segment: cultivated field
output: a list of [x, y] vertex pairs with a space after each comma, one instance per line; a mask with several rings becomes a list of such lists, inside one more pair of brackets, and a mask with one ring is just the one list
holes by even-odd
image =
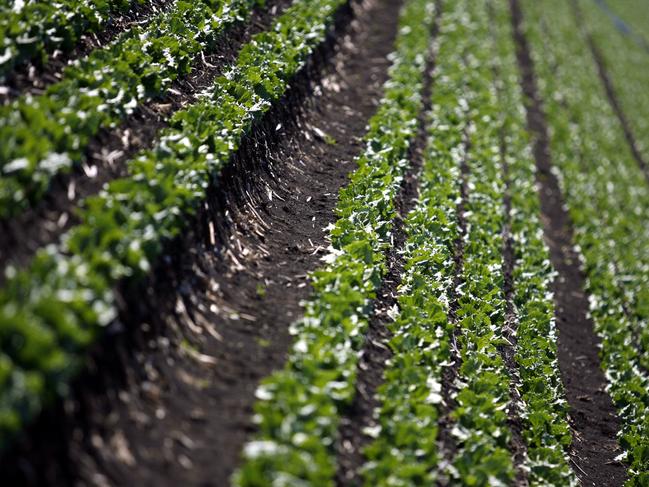
[[3, 485], [464, 486], [649, 486], [649, 46], [649, 6], [640, 0], [62, 0], [0, 0], [0, 481]]

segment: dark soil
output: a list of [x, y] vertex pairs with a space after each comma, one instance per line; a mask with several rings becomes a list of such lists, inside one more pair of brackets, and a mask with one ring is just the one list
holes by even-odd
[[87, 56], [93, 50], [101, 47], [112, 42], [121, 34], [130, 29], [133, 25], [146, 23], [155, 16], [171, 8], [175, 2], [171, 0], [151, 0], [141, 3], [133, 0], [131, 8], [121, 12], [115, 12], [100, 32], [83, 34], [74, 48], [69, 50], [58, 49], [49, 56], [45, 63], [37, 62], [30, 62], [19, 64], [7, 77], [3, 82], [3, 87], [8, 89], [8, 93], [0, 95], [0, 104], [4, 104], [21, 95], [29, 93], [36, 95], [42, 93], [49, 85], [60, 81], [63, 71], [72, 61]]
[[[427, 119], [431, 103], [432, 76], [435, 66], [435, 55], [432, 42], [425, 70], [422, 91], [423, 106], [418, 119], [418, 132], [410, 148], [409, 160], [412, 162], [406, 173], [399, 192], [395, 200], [397, 214], [393, 223], [392, 245], [386, 256], [388, 269], [373, 305], [374, 311], [370, 318], [368, 329], [357, 367], [357, 378], [354, 399], [349, 409], [342, 414], [338, 431], [336, 484], [340, 486], [361, 485], [360, 469], [366, 460], [362, 450], [372, 441], [363, 431], [374, 424], [374, 411], [380, 406], [376, 393], [384, 379], [383, 375], [387, 360], [393, 355], [388, 345], [391, 335], [388, 325], [390, 318], [387, 312], [397, 305], [398, 290], [403, 272], [404, 261], [401, 252], [407, 238], [404, 226], [404, 219], [414, 207], [418, 194], [418, 176], [423, 164], [427, 139]], [[439, 16], [433, 26], [432, 39], [436, 39], [439, 29]], [[439, 15], [441, 9], [438, 1], [437, 11]]]
[[600, 79], [604, 88], [610, 105], [619, 121], [633, 157], [636, 162], [642, 171], [646, 180], [649, 184], [649, 164], [640, 151], [632, 128], [620, 103], [612, 81], [609, 75], [605, 59], [593, 37], [584, 24], [584, 17], [580, 7], [577, 1], [571, 0], [571, 5], [575, 20], [579, 28], [586, 39], [597, 68]]
[[538, 171], [537, 179], [539, 184], [545, 237], [550, 249], [551, 261], [558, 275], [554, 283], [554, 291], [558, 332], [558, 353], [559, 365], [570, 409], [570, 423], [573, 435], [571, 458], [577, 475], [584, 485], [611, 486], [621, 486], [626, 478], [626, 468], [614, 459], [621, 452], [615, 437], [621, 426], [611, 399], [605, 390], [606, 382], [598, 354], [600, 342], [588, 313], [589, 308], [585, 288], [584, 276], [580, 269], [578, 256], [574, 249], [573, 228], [556, 178], [552, 172], [552, 163], [547, 122], [537, 86], [533, 62], [523, 28], [523, 15], [518, 0], [510, 0], [517, 56], [521, 72], [521, 81], [526, 100], [528, 127], [535, 139], [533, 149]]
[[342, 10], [331, 36], [293, 83], [293, 88], [260, 123], [214, 185], [197, 219], [182, 238], [172, 244], [146, 289], [122, 289], [121, 321], [111, 325], [103, 342], [91, 355], [84, 376], [74, 385], [72, 398], [51, 408], [0, 463], [0, 477], [10, 485], [226, 485], [239, 460], [241, 447], [254, 428], [251, 413], [258, 381], [282, 365], [291, 342], [288, 327], [302, 312], [299, 302], [309, 295], [307, 273], [317, 267], [327, 245], [325, 227], [334, 220], [336, 197], [363, 146], [362, 139], [369, 118], [374, 112], [387, 76], [387, 54], [392, 50], [399, 2], [370, 0]]
[[89, 142], [82, 164], [74, 168], [70, 174], [59, 174], [53, 180], [44, 198], [34, 207], [13, 218], [0, 221], [0, 269], [10, 264], [19, 267], [25, 267], [39, 248], [56, 241], [67, 230], [79, 222], [75, 209], [84, 198], [96, 194], [108, 181], [127, 175], [127, 161], [144, 149], [151, 148], [155, 143], [161, 130], [167, 126], [167, 121], [173, 113], [194, 102], [197, 95], [212, 86], [214, 79], [236, 60], [239, 50], [255, 34], [267, 29], [275, 17], [292, 4], [291, 0], [268, 0], [265, 6], [255, 9], [249, 22], [241, 23], [227, 31], [211, 51], [196, 59], [190, 75], [175, 81], [165, 95], [142, 104], [117, 127], [102, 130]]

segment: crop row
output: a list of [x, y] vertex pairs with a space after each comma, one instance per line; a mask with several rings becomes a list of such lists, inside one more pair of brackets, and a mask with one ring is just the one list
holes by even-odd
[[[368, 460], [363, 469], [364, 485], [431, 485], [439, 481], [476, 485], [508, 484], [514, 477], [509, 428], [510, 387], [516, 387], [521, 398], [521, 420], [528, 454], [522, 466], [533, 485], [571, 485], [577, 482], [564, 454], [570, 438], [557, 362], [552, 299], [549, 288], [553, 276], [541, 232], [533, 160], [524, 126], [522, 102], [506, 8], [499, 2], [497, 36], [491, 37], [486, 6], [456, 1], [443, 3], [432, 103], [418, 201], [405, 222], [404, 270], [389, 344], [393, 353], [378, 392], [377, 424], [365, 432], [374, 439], [364, 452]], [[394, 210], [391, 202], [401, 177], [372, 177], [376, 168], [365, 153], [349, 187], [340, 194], [340, 218], [331, 231], [333, 251], [326, 266], [313, 276], [315, 295], [307, 304], [305, 318], [293, 326], [296, 341], [285, 368], [264, 381], [258, 390], [257, 416], [260, 433], [244, 449], [245, 464], [235, 479], [239, 485], [266, 485], [270, 480], [291, 485], [299, 480], [326, 486], [333, 481], [339, 415], [352, 401], [357, 361], [384, 263], [383, 253], [390, 244], [389, 224]], [[516, 363], [521, 383], [513, 383], [500, 351], [505, 323], [502, 233], [505, 218], [503, 164], [508, 164], [512, 179], [512, 227], [516, 257], [514, 278], [517, 324]], [[443, 458], [438, 437], [444, 368], [459, 365], [451, 432], [458, 448], [452, 458]], [[454, 255], [457, 238], [463, 239], [463, 266], [457, 269]], [[463, 184], [468, 190], [462, 212], [458, 213]], [[458, 290], [452, 290], [458, 272], [463, 282]], [[506, 154], [500, 154], [501, 136], [505, 137]], [[460, 218], [466, 218], [466, 235], [460, 228]], [[453, 364], [455, 346], [462, 363]], [[370, 140], [371, 157], [379, 155]], [[375, 118], [386, 119], [380, 109]], [[454, 305], [457, 321], [451, 319]]]
[[636, 145], [645, 160], [649, 160], [649, 120], [646, 115], [649, 111], [649, 94], [644, 88], [649, 72], [649, 45], [639, 44], [637, 39], [630, 33], [624, 36], [602, 9], [596, 8], [592, 1], [574, 0], [580, 6], [579, 11], [584, 14], [582, 21], [585, 28], [592, 34], [595, 44], [602, 55], [608, 73], [620, 104], [627, 117], [636, 140]]
[[[552, 275], [540, 225], [538, 196], [534, 184], [534, 167], [522, 116], [522, 107], [507, 11], [502, 2], [496, 5], [495, 39], [488, 38], [489, 19], [483, 6], [456, 2], [442, 18], [443, 41], [438, 58], [427, 153], [420, 179], [420, 199], [405, 223], [408, 237], [404, 252], [405, 268], [398, 302], [400, 310], [393, 324], [390, 345], [394, 355], [385, 372], [385, 382], [379, 391], [378, 428], [369, 431], [377, 437], [367, 449], [366, 485], [431, 485], [440, 480], [468, 485], [511, 484], [514, 473], [511, 457], [507, 413], [511, 381], [515, 380], [505, 368], [497, 346], [503, 343], [504, 314], [501, 234], [504, 216], [500, 137], [504, 137], [504, 155], [511, 181], [512, 204], [511, 219], [516, 259], [514, 277], [517, 328], [515, 357], [520, 383], [514, 383], [520, 397], [522, 430], [527, 449], [523, 467], [531, 485], [575, 485], [577, 480], [567, 463], [565, 448], [571, 443], [557, 362], [552, 298], [549, 291]], [[454, 328], [460, 326], [458, 341], [462, 362], [458, 376], [457, 409], [451, 413], [456, 425], [451, 429], [459, 449], [454, 458], [446, 458], [438, 450], [439, 406], [443, 401], [442, 380], [444, 367], [453, 366]], [[468, 231], [464, 238], [464, 264], [461, 270], [454, 265], [455, 240], [461, 236], [457, 202], [463, 177], [468, 191], [464, 215]], [[456, 313], [458, 324], [451, 321], [454, 275], [463, 274]], [[500, 76], [495, 81], [491, 69]]]
[[225, 29], [249, 16], [257, 0], [202, 0], [194, 2], [178, 2], [168, 11], [160, 14], [145, 26], [135, 25], [108, 46], [95, 50], [87, 57], [76, 61], [64, 70], [62, 80], [48, 87], [42, 95], [25, 95], [0, 109], [0, 137], [3, 141], [0, 151], [0, 217], [10, 216], [37, 202], [47, 189], [51, 180], [56, 174], [68, 171], [82, 160], [89, 141], [101, 129], [115, 126], [145, 100], [165, 93], [177, 78], [190, 72], [192, 62], [204, 51], [209, 51]]
[[392, 336], [388, 344], [393, 354], [384, 371], [384, 382], [376, 392], [380, 407], [376, 415], [376, 425], [365, 431], [374, 439], [364, 452], [368, 460], [363, 470], [364, 484], [369, 485], [435, 485], [438, 465], [442, 459], [437, 445], [443, 369], [451, 364], [453, 323], [448, 321], [449, 305], [455, 272], [454, 246], [461, 233], [458, 227], [457, 202], [460, 197], [460, 164], [466, 155], [463, 133], [463, 117], [456, 114], [458, 108], [455, 86], [445, 82], [449, 61], [448, 56], [465, 38], [465, 29], [450, 31], [449, 26], [459, 21], [457, 13], [446, 1], [441, 14], [432, 102], [433, 111], [426, 116], [428, 137], [422, 168], [418, 177], [419, 193], [414, 209], [407, 215], [404, 228], [408, 237], [403, 250], [404, 268], [398, 293], [398, 314], [389, 326]]
[[[601, 358], [609, 384], [608, 388], [623, 423], [619, 438], [625, 453], [620, 457], [630, 464], [630, 485], [645, 485], [649, 478], [649, 334], [649, 257], [646, 251], [649, 245], [649, 228], [646, 224], [649, 208], [649, 195], [644, 178], [629, 150], [620, 126], [606, 99], [585, 40], [576, 29], [566, 2], [554, 1], [542, 8], [535, 2], [525, 0], [524, 4], [528, 20], [526, 26], [539, 76], [539, 84], [546, 102], [548, 121], [552, 130], [551, 149], [562, 189], [575, 230], [575, 238], [582, 255], [590, 303], [590, 310], [596, 329], [602, 340]], [[541, 20], [547, 29], [540, 31]]]
[[6, 76], [14, 66], [22, 62], [31, 61], [42, 63], [46, 60], [47, 56], [57, 49], [67, 50], [72, 49], [83, 34], [96, 32], [107, 25], [111, 15], [130, 8], [135, 3], [128, 0], [58, 0], [57, 2], [13, 0], [4, 2], [0, 7], [0, 81]]
[[244, 450], [244, 463], [233, 481], [238, 485], [297, 485], [300, 479], [314, 485], [333, 485], [336, 471], [335, 453], [340, 414], [352, 403], [355, 389], [358, 356], [362, 348], [374, 297], [380, 285], [385, 269], [385, 251], [390, 246], [395, 210], [394, 201], [408, 163], [408, 150], [417, 130], [417, 119], [422, 107], [421, 93], [434, 13], [432, 3], [427, 0], [407, 0], [401, 14], [395, 52], [383, 98], [376, 113], [370, 120], [365, 149], [357, 161], [358, 167], [351, 176], [350, 184], [341, 191], [337, 207], [338, 220], [330, 229], [331, 247], [325, 266], [311, 275], [315, 293], [307, 303], [304, 317], [290, 328], [296, 339], [285, 367], [262, 382], [257, 392], [256, 416], [259, 432]]
[[251, 127], [285, 92], [290, 81], [324, 38], [343, 0], [297, 0], [284, 14], [277, 18], [269, 31], [258, 34], [240, 52], [236, 63], [227, 73], [216, 79], [211, 90], [196, 103], [176, 113], [154, 149], [145, 151], [129, 163], [129, 177], [112, 181], [98, 196], [87, 199], [80, 211], [81, 223], [66, 234], [59, 245], [52, 245], [38, 252], [29, 268], [19, 271], [9, 268], [6, 286], [0, 293], [0, 445], [42, 408], [43, 404], [58, 394], [65, 394], [69, 381], [78, 370], [87, 347], [116, 316], [115, 286], [120, 281], [129, 292], [134, 289], [162, 253], [165, 241], [178, 235], [204, 199], [208, 185], [227, 162]]
[[640, 0], [593, 0], [598, 7], [609, 16], [611, 22], [615, 24], [616, 29], [623, 35], [634, 38], [638, 44], [643, 45], [645, 49], [649, 50], [649, 6], [644, 2]]
[[516, 361], [521, 383], [517, 385], [522, 401], [523, 438], [526, 442], [530, 484], [535, 485], [576, 485], [577, 478], [569, 466], [567, 452], [571, 442], [571, 434], [568, 422], [568, 408], [558, 366], [556, 329], [552, 285], [555, 274], [550, 262], [549, 250], [544, 242], [540, 202], [536, 183], [536, 169], [526, 128], [523, 100], [513, 42], [509, 5], [506, 0], [496, 0], [492, 2], [494, 15], [492, 23], [495, 32], [497, 57], [493, 58], [499, 74], [498, 107], [502, 117], [504, 162], [507, 168], [508, 192], [511, 198], [510, 225], [514, 254], [513, 283], [516, 318]]
[[514, 470], [510, 448], [511, 434], [508, 423], [510, 379], [498, 346], [504, 340], [505, 312], [502, 241], [504, 218], [503, 195], [505, 187], [500, 166], [497, 114], [489, 62], [492, 52], [487, 23], [477, 15], [481, 7], [472, 6], [467, 3], [465, 7], [466, 49], [454, 53], [445, 74], [454, 82], [456, 90], [460, 93], [459, 107], [466, 124], [465, 133], [469, 146], [464, 162], [463, 176], [467, 190], [464, 200], [464, 215], [467, 230], [463, 237], [463, 267], [457, 271], [461, 274], [461, 283], [457, 293], [456, 327], [460, 328], [457, 338], [460, 361], [457, 382], [456, 409], [451, 413], [455, 423], [451, 432], [456, 442], [457, 450], [448, 470], [451, 477], [464, 484], [476, 483], [483, 485], [507, 484], [513, 480]]

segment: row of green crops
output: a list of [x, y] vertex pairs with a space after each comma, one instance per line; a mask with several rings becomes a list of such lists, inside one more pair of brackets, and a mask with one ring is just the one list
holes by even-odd
[[[504, 213], [499, 136], [505, 137], [505, 162], [509, 167], [512, 198], [511, 226], [516, 256], [514, 278], [517, 327], [516, 360], [521, 384], [515, 384], [523, 401], [519, 406], [527, 450], [524, 466], [531, 485], [575, 485], [577, 480], [568, 465], [565, 450], [571, 440], [557, 363], [552, 297], [549, 293], [552, 275], [539, 221], [539, 202], [534, 183], [534, 166], [526, 134], [507, 10], [501, 1], [495, 7], [495, 39], [490, 39], [486, 31], [489, 20], [483, 5], [456, 2], [442, 17], [442, 44], [438, 58], [427, 152], [421, 174], [419, 200], [406, 221], [405, 270], [399, 296], [399, 313], [391, 327], [393, 334], [390, 344], [393, 354], [378, 394], [381, 402], [375, 439], [366, 451], [368, 462], [364, 469], [365, 485], [433, 485], [437, 481], [474, 485], [504, 485], [512, 482], [513, 476], [505, 411], [511, 379], [506, 374], [495, 346], [503, 341], [501, 329], [503, 325], [501, 231]], [[464, 283], [459, 291], [460, 346], [463, 362], [459, 377], [458, 409], [452, 414], [458, 425], [452, 429], [460, 451], [454, 459], [440, 458], [437, 437], [443, 368], [452, 364], [452, 336], [456, 324], [448, 321], [455, 273], [462, 272]], [[463, 176], [469, 192], [465, 215], [469, 231], [465, 239], [465, 269], [454, 268], [454, 241], [460, 236], [457, 208]], [[462, 161], [467, 163], [469, 174], [461, 176]], [[500, 75], [494, 82], [492, 72]]]
[[[393, 334], [389, 344], [394, 354], [387, 366], [378, 395], [381, 404], [376, 425], [367, 431], [374, 439], [364, 452], [368, 460], [362, 471], [365, 485], [434, 485], [437, 481], [474, 485], [506, 485], [514, 480], [507, 411], [512, 380], [497, 347], [503, 343], [504, 308], [501, 237], [505, 218], [503, 162], [508, 165], [512, 180], [512, 228], [516, 257], [514, 279], [518, 329], [516, 358], [521, 383], [515, 383], [522, 400], [519, 406], [528, 453], [523, 466], [532, 485], [575, 485], [577, 480], [568, 465], [565, 450], [570, 442], [565, 401], [558, 372], [552, 298], [549, 289], [553, 277], [542, 235], [533, 159], [524, 127], [524, 114], [505, 2], [497, 4], [496, 36], [490, 37], [486, 6], [460, 0], [444, 2], [434, 84], [427, 143], [417, 203], [405, 222], [404, 272], [398, 298], [399, 310], [390, 328]], [[391, 137], [380, 144], [372, 138], [349, 187], [340, 194], [339, 219], [331, 231], [333, 250], [327, 265], [313, 276], [314, 296], [307, 304], [305, 318], [292, 327], [296, 340], [285, 368], [266, 379], [258, 389], [256, 410], [259, 433], [244, 449], [244, 465], [235, 477], [236, 485], [295, 485], [303, 480], [310, 485], [331, 485], [334, 478], [338, 417], [353, 398], [357, 362], [374, 296], [385, 264], [383, 253], [390, 243], [390, 221], [394, 212], [392, 201], [403, 170], [402, 153], [394, 155], [391, 167], [381, 149], [396, 136], [384, 129], [382, 133]], [[451, 349], [456, 326], [461, 360], [452, 432], [458, 447], [455, 458], [441, 458], [437, 437], [443, 369], [453, 364]], [[461, 236], [457, 211], [463, 177], [468, 191], [464, 215], [468, 231], [464, 238], [464, 268], [456, 270], [453, 256], [456, 239]], [[456, 323], [449, 322], [449, 309], [455, 273], [462, 273]], [[410, 1], [401, 22], [408, 20], [425, 2]], [[499, 149], [501, 135], [505, 137], [505, 162]], [[373, 121], [385, 119], [383, 104]]]
[[489, 60], [493, 54], [493, 45], [489, 37], [488, 24], [478, 13], [485, 7], [468, 3], [462, 6], [462, 38], [455, 41], [456, 49], [450, 55], [450, 62], [443, 72], [457, 93], [457, 104], [452, 106], [457, 116], [465, 125], [462, 130], [469, 146], [464, 159], [465, 171], [464, 178], [467, 190], [464, 201], [464, 214], [467, 230], [463, 238], [463, 267], [457, 270], [461, 276], [461, 283], [457, 293], [457, 343], [459, 360], [457, 406], [451, 415], [455, 422], [451, 432], [457, 447], [454, 458], [449, 459], [448, 475], [466, 485], [504, 485], [513, 481], [514, 471], [510, 446], [511, 437], [508, 422], [510, 379], [498, 346], [504, 339], [505, 311], [502, 242], [504, 215], [503, 193], [505, 189], [500, 165], [498, 112]]
[[[453, 24], [462, 25], [455, 8], [445, 2], [441, 16], [432, 99], [433, 112], [427, 115], [429, 137], [419, 178], [419, 193], [415, 208], [410, 212], [405, 221], [407, 240], [403, 251], [404, 267], [398, 298], [399, 313], [390, 327], [393, 336], [388, 343], [394, 355], [386, 366], [383, 385], [378, 388], [378, 399], [381, 405], [377, 419], [377, 426], [369, 430], [374, 439], [365, 452], [368, 461], [363, 470], [365, 485], [435, 485], [437, 466], [441, 460], [437, 444], [437, 436], [443, 367], [448, 366], [452, 360], [450, 337], [454, 325], [448, 321], [448, 307], [456, 269], [453, 261], [454, 245], [459, 233], [456, 210], [461, 186], [460, 163], [465, 158], [464, 115], [457, 103], [457, 88], [446, 75], [450, 67], [449, 56], [466, 38], [465, 28], [449, 29]], [[464, 2], [451, 2], [460, 7]]]
[[98, 195], [87, 200], [80, 211], [81, 223], [66, 234], [58, 246], [52, 245], [38, 252], [29, 268], [19, 271], [9, 268], [6, 285], [0, 294], [0, 445], [42, 408], [43, 404], [57, 394], [65, 394], [69, 380], [78, 369], [86, 348], [116, 315], [114, 289], [119, 281], [130, 287], [144, 277], [161, 253], [165, 241], [178, 235], [205, 196], [209, 182], [228, 161], [249, 129], [285, 92], [290, 81], [324, 38], [344, 0], [297, 0], [285, 13], [276, 19], [269, 31], [257, 35], [241, 50], [236, 65], [215, 81], [213, 88], [196, 103], [176, 113], [154, 149], [146, 151], [129, 163], [129, 177], [113, 181]]
[[145, 26], [136, 25], [107, 47], [95, 50], [88, 57], [76, 61], [63, 72], [63, 80], [48, 87], [44, 94], [36, 96], [26, 95], [0, 108], [0, 138], [3, 142], [0, 148], [0, 217], [10, 216], [39, 200], [56, 174], [67, 171], [82, 160], [89, 141], [101, 129], [115, 126], [145, 100], [165, 93], [176, 78], [189, 73], [193, 61], [204, 51], [209, 51], [225, 29], [249, 16], [257, 0], [202, 0], [194, 2], [177, 1], [172, 9], [159, 15]]
[[597, 332], [602, 338], [601, 358], [609, 383], [609, 390], [623, 423], [619, 439], [630, 467], [629, 485], [645, 485], [649, 480], [649, 358], [649, 254], [649, 229], [647, 225], [649, 206], [649, 193], [642, 173], [630, 153], [620, 126], [606, 98], [586, 42], [577, 30], [567, 2], [550, 0], [541, 7], [537, 1], [525, 0], [526, 27], [551, 130], [551, 150], [574, 227], [576, 242], [582, 252], [591, 312]]
[[649, 49], [649, 5], [645, 2], [641, 0], [591, 0], [591, 4], [588, 8], [595, 8], [594, 4], [608, 16], [610, 20], [623, 35], [635, 38], [636, 43], [646, 45], [645, 49]]
[[649, 52], [632, 37], [624, 35], [616, 29], [615, 25], [602, 9], [597, 8], [593, 0], [574, 0], [578, 4], [583, 15], [582, 23], [585, 29], [592, 34], [594, 41], [604, 58], [605, 64], [620, 103], [628, 119], [639, 150], [645, 160], [649, 160], [649, 120], [646, 115], [649, 111], [649, 94], [645, 88], [649, 78]]
[[530, 469], [529, 478], [531, 485], [575, 485], [578, 480], [569, 466], [566, 452], [571, 442], [570, 429], [567, 420], [568, 408], [558, 367], [557, 350], [557, 332], [555, 324], [552, 284], [554, 273], [550, 263], [549, 251], [543, 239], [540, 202], [536, 185], [535, 163], [531, 151], [530, 141], [525, 129], [526, 125], [523, 98], [519, 82], [520, 76], [515, 55], [508, 0], [496, 0], [492, 3], [494, 15], [492, 23], [495, 34], [497, 55], [494, 59], [499, 75], [498, 108], [502, 118], [504, 143], [504, 161], [507, 167], [511, 203], [510, 220], [515, 262], [513, 275], [514, 301], [517, 322], [515, 358], [521, 383], [517, 386], [522, 399], [523, 437], [527, 446], [527, 464]]
[[300, 479], [314, 485], [334, 485], [337, 431], [341, 412], [349, 406], [354, 396], [358, 355], [363, 345], [374, 298], [385, 270], [385, 250], [391, 245], [392, 221], [395, 216], [394, 198], [400, 188], [407, 165], [408, 149], [418, 129], [417, 119], [422, 108], [421, 92], [434, 15], [433, 3], [427, 0], [408, 0], [402, 10], [396, 48], [384, 95], [377, 112], [370, 120], [365, 149], [357, 161], [358, 167], [351, 177], [350, 184], [340, 192], [337, 208], [338, 220], [331, 229], [331, 250], [325, 266], [312, 275], [314, 294], [306, 305], [305, 316], [291, 327], [295, 342], [285, 367], [264, 380], [257, 392], [256, 416], [259, 432], [244, 450], [244, 464], [235, 476], [234, 484], [250, 486], [275, 485], [298, 485]]
[[134, 3], [129, 0], [59, 0], [55, 2], [20, 0], [10, 0], [0, 5], [0, 81], [18, 64], [27, 61], [44, 62], [49, 54], [58, 49], [67, 50], [72, 49], [83, 34], [95, 32], [107, 25], [111, 15], [127, 9]]

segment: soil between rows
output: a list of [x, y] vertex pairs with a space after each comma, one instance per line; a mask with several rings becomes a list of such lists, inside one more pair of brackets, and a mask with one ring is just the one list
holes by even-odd
[[521, 83], [526, 99], [527, 118], [529, 131], [535, 137], [533, 151], [536, 161], [545, 239], [550, 249], [551, 262], [558, 275], [553, 284], [558, 334], [558, 358], [561, 375], [570, 409], [569, 420], [573, 435], [571, 458], [576, 474], [584, 485], [609, 486], [622, 485], [626, 478], [626, 468], [614, 458], [621, 452], [615, 436], [620, 429], [620, 422], [610, 396], [605, 391], [606, 381], [598, 355], [601, 342], [594, 330], [594, 325], [588, 313], [589, 307], [585, 290], [585, 279], [580, 269], [578, 256], [574, 249], [574, 233], [571, 220], [566, 210], [557, 178], [552, 172], [552, 159], [547, 121], [538, 89], [531, 51], [523, 30], [523, 14], [518, 0], [510, 0], [517, 57], [521, 73]]
[[[265, 6], [254, 9], [249, 21], [240, 23], [225, 31], [212, 49], [197, 58], [189, 75], [176, 80], [164, 95], [147, 101], [139, 106], [116, 127], [103, 129], [89, 141], [81, 164], [73, 168], [69, 174], [57, 174], [52, 180], [44, 198], [33, 207], [12, 218], [0, 220], [0, 270], [10, 264], [19, 268], [26, 266], [39, 248], [57, 241], [60, 236], [79, 221], [75, 210], [82, 200], [99, 192], [104, 185], [110, 181], [127, 175], [128, 161], [142, 150], [153, 147], [159, 136], [160, 131], [168, 126], [168, 120], [174, 113], [195, 102], [198, 95], [211, 87], [215, 79], [234, 63], [241, 48], [254, 35], [267, 29], [275, 18], [292, 4], [292, 0], [267, 0]], [[4, 279], [0, 271], [0, 285]]]
[[253, 430], [252, 409], [257, 382], [282, 365], [291, 342], [287, 326], [301, 314], [300, 301], [309, 295], [307, 273], [317, 267], [327, 245], [325, 227], [333, 221], [338, 189], [345, 184], [355, 156], [360, 153], [368, 119], [374, 112], [387, 77], [388, 54], [393, 48], [400, 1], [367, 0], [343, 11], [328, 41], [296, 81], [289, 93], [252, 133], [210, 193], [195, 225], [171, 247], [146, 289], [122, 289], [121, 321], [111, 326], [103, 343], [91, 354], [86, 371], [67, 400], [51, 408], [0, 463], [0, 477], [14, 485], [70, 485], [75, 483], [97, 485], [225, 485], [239, 460], [241, 446]]

